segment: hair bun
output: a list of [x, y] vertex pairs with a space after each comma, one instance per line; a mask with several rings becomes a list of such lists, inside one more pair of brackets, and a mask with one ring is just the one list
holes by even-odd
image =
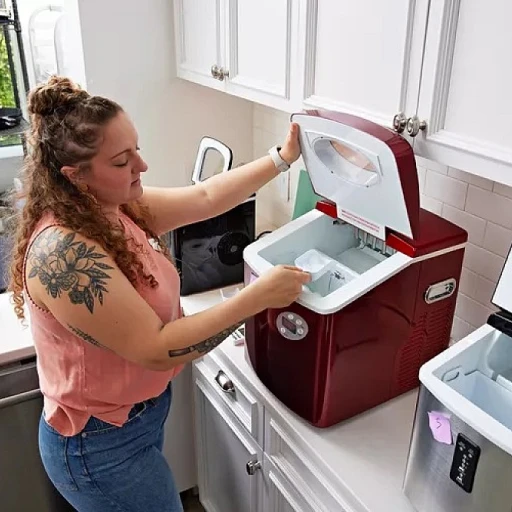
[[28, 110], [32, 115], [47, 116], [52, 114], [60, 107], [69, 108], [87, 99], [89, 94], [68, 78], [57, 76], [52, 76], [47, 82], [38, 86], [30, 92], [28, 99]]

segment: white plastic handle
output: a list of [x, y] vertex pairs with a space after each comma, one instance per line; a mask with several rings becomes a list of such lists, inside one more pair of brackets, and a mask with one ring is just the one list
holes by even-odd
[[202, 172], [207, 151], [211, 149], [218, 151], [220, 153], [224, 160], [222, 172], [228, 171], [232, 166], [233, 156], [231, 149], [221, 142], [210, 137], [203, 137], [200, 142], [194, 168], [192, 175], [192, 182], [195, 184], [199, 183], [202, 179]]

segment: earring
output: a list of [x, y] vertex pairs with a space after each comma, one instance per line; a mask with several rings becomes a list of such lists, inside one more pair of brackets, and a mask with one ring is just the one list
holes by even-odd
[[83, 193], [87, 193], [89, 189], [88, 188], [87, 184], [83, 183], [77, 183], [76, 185], [79, 190]]

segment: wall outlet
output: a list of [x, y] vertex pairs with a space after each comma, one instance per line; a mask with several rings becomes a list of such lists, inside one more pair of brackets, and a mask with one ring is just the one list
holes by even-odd
[[290, 172], [281, 172], [277, 179], [278, 183], [279, 195], [280, 199], [286, 203], [290, 201]]

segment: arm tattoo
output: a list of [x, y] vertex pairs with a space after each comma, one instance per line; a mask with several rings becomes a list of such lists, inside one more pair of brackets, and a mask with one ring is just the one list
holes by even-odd
[[169, 357], [178, 357], [187, 355], [196, 351], [200, 354], [203, 355], [212, 350], [216, 347], [243, 324], [245, 322], [240, 322], [205, 340], [199, 343], [181, 349], [169, 350], [168, 353]]
[[103, 348], [107, 348], [91, 336], [80, 329], [74, 327], [69, 324], [68, 323], [68, 328], [78, 337], [87, 342], [98, 347]]
[[52, 298], [60, 297], [63, 292], [67, 293], [69, 298], [73, 304], [85, 304], [90, 313], [93, 313], [96, 301], [103, 305], [104, 293], [108, 293], [106, 281], [112, 277], [107, 272], [114, 268], [100, 261], [107, 256], [96, 251], [96, 246], [75, 240], [75, 233], [70, 233], [64, 236], [62, 231], [56, 228], [44, 231], [38, 236], [31, 248], [28, 258], [31, 268], [28, 279], [38, 277], [41, 283]]

